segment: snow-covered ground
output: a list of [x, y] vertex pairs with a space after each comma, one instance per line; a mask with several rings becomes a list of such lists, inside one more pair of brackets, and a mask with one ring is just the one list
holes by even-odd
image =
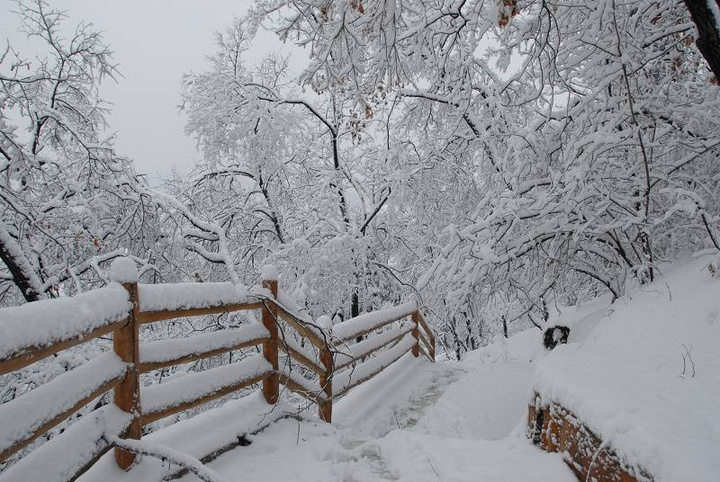
[[[461, 362], [431, 364], [408, 355], [369, 382], [357, 388], [335, 405], [334, 420], [331, 425], [318, 421], [313, 412], [303, 414], [302, 422], [292, 418], [281, 419], [253, 437], [251, 445], [237, 448], [218, 458], [208, 466], [229, 481], [366, 481], [389, 480], [420, 481], [574, 481], [574, 477], [558, 454], [547, 454], [534, 447], [525, 437], [525, 422], [535, 355], [545, 356], [540, 344], [540, 331], [534, 330], [474, 353]], [[106, 459], [81, 481], [120, 481], [157, 480], [172, 469], [146, 457], [140, 466], [125, 475]], [[154, 442], [192, 453], [193, 433], [170, 427], [152, 436]], [[238, 409], [268, 411], [267, 406], [255, 399], [255, 406], [238, 404]], [[180, 480], [189, 482], [198, 480], [194, 475], [188, 475]], [[195, 431], [208, 424], [193, 423]], [[231, 417], [232, 411], [224, 408], [224, 417]]]
[[[209, 466], [230, 481], [366, 481], [389, 480], [416, 481], [521, 481], [534, 480], [571, 481], [575, 480], [558, 455], [545, 454], [525, 439], [524, 428], [532, 367], [528, 360], [517, 360], [507, 352], [495, 360], [480, 351], [460, 363], [441, 363], [434, 365], [407, 356], [376, 378], [352, 392], [335, 406], [333, 425], [312, 421], [282, 420], [255, 438], [252, 445], [240, 448], [221, 456]], [[196, 481], [195, 476], [186, 476], [182, 482]], [[540, 345], [539, 331], [533, 338]]]

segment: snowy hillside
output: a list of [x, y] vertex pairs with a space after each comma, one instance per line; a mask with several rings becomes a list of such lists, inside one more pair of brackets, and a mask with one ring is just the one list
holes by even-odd
[[720, 416], [716, 410], [720, 394], [720, 353], [717, 348], [720, 338], [720, 279], [712, 276], [707, 267], [712, 259], [706, 256], [670, 268], [655, 282], [583, 318], [573, 326], [569, 343], [554, 350], [551, 355], [538, 364], [533, 385], [543, 398], [557, 402], [572, 411], [607, 443], [655, 477], [655, 481], [715, 481], [720, 479]]

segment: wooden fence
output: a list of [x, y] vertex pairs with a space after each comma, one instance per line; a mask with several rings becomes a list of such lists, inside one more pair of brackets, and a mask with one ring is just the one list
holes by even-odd
[[580, 481], [594, 480], [599, 481], [629, 482], [652, 481], [653, 477], [646, 471], [615, 451], [611, 444], [604, 440], [585, 425], [583, 421], [572, 412], [556, 402], [547, 402], [536, 392], [533, 396], [528, 408], [528, 435], [536, 446], [550, 453], [560, 452], [565, 462]]
[[[23, 339], [9, 348], [0, 344], [0, 375], [17, 371], [68, 348], [111, 334], [114, 353], [106, 353], [0, 406], [0, 462], [4, 461], [108, 391], [114, 390], [114, 403], [86, 415], [74, 425], [87, 424], [75, 430], [67, 430], [67, 442], [78, 445], [82, 460], [68, 466], [61, 480], [75, 480], [112, 447], [112, 437], [140, 440], [143, 426], [163, 418], [189, 409], [232, 393], [256, 383], [261, 383], [264, 397], [270, 405], [278, 402], [281, 384], [318, 405], [321, 419], [331, 423], [333, 401], [388, 367], [408, 352], [435, 361], [435, 338], [415, 302], [363, 315], [332, 326], [321, 326], [300, 312], [291, 301], [278, 294], [278, 280], [268, 278], [256, 292], [243, 292], [227, 283], [143, 285], [132, 281], [99, 290], [78, 296], [78, 307], [100, 303], [124, 296], [125, 309], [67, 327], [62, 318], [73, 316], [73, 300], [68, 298], [31, 303], [11, 310], [21, 318], [38, 307], [41, 314], [52, 312], [55, 305], [60, 321], [47, 320], [40, 325], [54, 334], [50, 343], [44, 337]], [[261, 310], [262, 323], [185, 338], [140, 343], [140, 329], [142, 325], [178, 318], [234, 312], [244, 310]], [[194, 373], [164, 383], [141, 387], [140, 374], [223, 354], [235, 350], [262, 345], [262, 352], [237, 362]], [[134, 461], [134, 453], [115, 447], [115, 458], [120, 468], [127, 469]]]

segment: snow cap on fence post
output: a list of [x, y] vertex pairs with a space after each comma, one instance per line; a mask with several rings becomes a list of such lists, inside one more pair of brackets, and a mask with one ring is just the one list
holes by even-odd
[[127, 257], [117, 257], [112, 263], [110, 277], [112, 281], [122, 284], [137, 283], [139, 279], [139, 274], [135, 262]]
[[279, 278], [279, 272], [274, 265], [264, 265], [261, 271], [261, 279], [265, 281], [277, 281]]
[[420, 296], [417, 292], [410, 297], [410, 301], [415, 303], [415, 310], [419, 310], [422, 305]]
[[316, 320], [316, 324], [329, 334], [332, 330], [333, 325], [332, 320], [329, 316], [325, 315], [322, 315]]

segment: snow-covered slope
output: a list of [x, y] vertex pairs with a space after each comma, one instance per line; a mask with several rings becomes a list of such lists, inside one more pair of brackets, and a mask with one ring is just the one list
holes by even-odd
[[654, 476], [656, 481], [720, 481], [720, 413], [717, 408], [720, 397], [720, 279], [712, 277], [708, 269], [711, 258], [701, 257], [669, 269], [655, 282], [585, 317], [575, 324], [568, 344], [557, 348], [538, 364], [533, 386], [546, 401], [554, 400], [572, 411], [607, 443]]

